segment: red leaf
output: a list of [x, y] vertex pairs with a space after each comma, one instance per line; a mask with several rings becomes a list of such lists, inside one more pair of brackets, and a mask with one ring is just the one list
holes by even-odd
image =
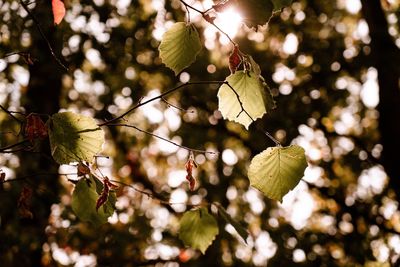
[[188, 160], [186, 164], [185, 163], [186, 173], [187, 171], [186, 179], [189, 183], [189, 187], [191, 191], [193, 191], [195, 187], [196, 181], [192, 174], [193, 168], [193, 167], [197, 167], [197, 165], [194, 160], [194, 157], [193, 152], [190, 152], [190, 155]]
[[217, 18], [214, 16], [210, 16], [209, 14], [205, 14], [204, 16], [203, 14], [203, 18], [208, 22], [212, 24], [215, 22], [213, 21]]
[[119, 187], [111, 183], [109, 179], [106, 176], [103, 181], [103, 190], [98, 199], [96, 202], [96, 211], [98, 211], [98, 210], [108, 199], [110, 188], [113, 189]]
[[52, 0], [52, 9], [54, 20], [54, 24], [58, 25], [62, 21], [64, 17], [66, 12], [64, 4], [61, 0]]
[[32, 142], [36, 139], [45, 139], [48, 135], [47, 128], [46, 126], [39, 116], [40, 115], [33, 114], [29, 114], [26, 119], [25, 135], [30, 142]]
[[240, 55], [238, 46], [235, 46], [231, 53], [229, 57], [229, 67], [232, 74], [237, 70], [242, 61], [242, 56]]
[[77, 172], [78, 177], [88, 175], [86, 174], [90, 174], [90, 168], [85, 164], [81, 162], [78, 165], [77, 170], [78, 174]]

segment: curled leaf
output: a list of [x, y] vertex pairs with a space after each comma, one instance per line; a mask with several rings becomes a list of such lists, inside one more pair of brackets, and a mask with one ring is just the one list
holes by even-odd
[[185, 163], [186, 173], [187, 171], [186, 179], [189, 183], [189, 187], [191, 191], [193, 191], [196, 183], [196, 181], [192, 174], [193, 168], [193, 167], [197, 168], [197, 165], [194, 159], [194, 157], [193, 152], [190, 152], [190, 155], [188, 160], [186, 164]]
[[52, 9], [54, 20], [54, 24], [58, 25], [59, 24], [60, 24], [65, 15], [66, 12], [64, 2], [60, 0], [52, 0]]
[[103, 189], [99, 197], [96, 202], [96, 211], [105, 203], [107, 202], [109, 195], [110, 189], [113, 188], [111, 189], [117, 188], [117, 186], [111, 183], [107, 176], [105, 177], [103, 181]]
[[90, 170], [89, 166], [82, 162], [79, 162], [77, 169], [77, 173], [78, 177], [84, 176], [88, 174], [90, 174]]
[[215, 16], [212, 16], [208, 14], [204, 14], [206, 15], [203, 15], [203, 18], [208, 22], [212, 24], [213, 24], [216, 18]]
[[229, 57], [229, 68], [232, 74], [237, 70], [242, 61], [242, 58], [239, 52], [239, 50], [238, 46], [235, 45]]

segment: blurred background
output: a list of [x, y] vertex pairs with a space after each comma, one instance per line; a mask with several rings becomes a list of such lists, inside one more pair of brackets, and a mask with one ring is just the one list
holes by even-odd
[[[188, 151], [131, 128], [105, 127], [107, 141], [96, 163], [103, 174], [151, 193], [158, 198], [186, 204], [167, 205], [127, 187], [117, 189], [116, 211], [107, 224], [97, 228], [79, 221], [71, 210], [71, 194], [74, 185], [67, 179], [76, 179], [76, 175], [56, 175], [76, 173], [76, 166], [59, 166], [51, 159], [48, 146], [45, 142], [28, 151], [0, 154], [0, 167], [7, 179], [20, 179], [0, 184], [0, 266], [365, 266], [374, 262], [387, 263], [378, 266], [398, 266], [400, 251], [400, 169], [399, 164], [400, 138], [400, 69], [399, 0], [343, 0], [329, 1], [297, 0], [272, 17], [268, 25], [254, 31], [242, 25], [240, 10], [228, 9], [214, 21], [239, 44], [241, 51], [251, 55], [259, 65], [277, 103], [277, 109], [252, 125], [248, 131], [241, 125], [223, 120], [217, 105], [217, 85], [190, 86], [168, 96], [165, 100], [151, 102], [124, 118], [131, 124], [190, 148], [220, 152], [216, 155], [195, 153], [197, 187], [191, 192], [185, 179]], [[199, 31], [204, 46], [195, 63], [177, 76], [162, 64], [158, 54], [158, 46], [163, 34], [174, 22], [186, 20], [186, 10], [178, 0], [65, 0], [67, 13], [60, 25], [54, 27], [50, 1], [37, 0], [26, 3], [39, 22], [55, 53], [70, 70], [65, 70], [55, 60], [35, 24], [18, 1], [0, 0], [0, 104], [10, 111], [46, 114], [67, 110], [94, 117], [102, 121], [113, 118], [135, 104], [188, 81], [223, 80], [229, 75], [228, 58], [233, 47], [226, 38], [194, 11], [190, 11], [190, 18]], [[273, 144], [255, 125], [269, 132], [284, 145], [297, 144], [305, 149], [309, 165], [300, 184], [284, 198], [282, 203], [270, 200], [248, 185], [247, 170], [251, 158]], [[231, 225], [219, 220], [220, 233], [204, 255], [183, 245], [177, 237], [179, 219], [184, 211], [205, 201], [221, 203], [233, 218], [241, 222], [251, 233], [245, 244]], [[0, 111], [0, 148], [21, 141], [20, 124], [5, 112]], [[206, 10], [214, 4], [212, 0], [186, 2], [200, 10]]]

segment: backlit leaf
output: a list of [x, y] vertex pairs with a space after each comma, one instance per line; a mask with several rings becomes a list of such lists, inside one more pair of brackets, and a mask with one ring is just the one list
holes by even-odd
[[58, 25], [59, 24], [60, 24], [65, 15], [66, 12], [65, 7], [63, 1], [59, 0], [52, 0], [52, 13], [53, 11], [54, 24]]
[[195, 60], [197, 55], [201, 49], [201, 42], [197, 31], [193, 24], [187, 24], [183, 22], [176, 23], [163, 35], [161, 43], [159, 47], [160, 57], [163, 63], [168, 67], [172, 69], [175, 73], [177, 75], [184, 69], [191, 65]]
[[252, 186], [263, 192], [265, 196], [282, 202], [282, 197], [295, 187], [301, 179], [307, 166], [304, 149], [302, 147], [295, 145], [287, 147], [270, 147], [253, 158], [249, 167], [248, 174], [249, 179]]
[[47, 124], [49, 135], [52, 157], [60, 164], [68, 164], [72, 162], [78, 162], [85, 161], [91, 163], [94, 161], [94, 156], [101, 151], [102, 145], [104, 142], [104, 133], [102, 129], [97, 126], [96, 122], [93, 118], [70, 112], [56, 113], [48, 120]]
[[75, 187], [72, 197], [72, 209], [77, 216], [80, 220], [89, 222], [96, 226], [106, 223], [108, 218], [113, 214], [115, 205], [116, 199], [115, 193], [111, 192], [108, 197], [107, 201], [96, 211], [96, 203], [100, 193], [103, 191], [103, 184], [95, 177], [92, 176], [88, 179], [83, 178], [78, 181]]
[[[224, 118], [233, 121], [243, 124], [247, 130], [252, 121], [262, 117], [267, 111], [273, 108], [275, 104], [271, 99], [273, 98], [268, 98], [266, 92], [267, 89], [260, 78], [253, 72], [237, 71], [235, 73], [227, 77], [226, 81], [227, 81], [231, 87], [224, 83], [218, 90], [219, 108]], [[244, 112], [241, 107], [235, 92], [238, 94], [239, 98], [243, 105], [243, 107], [248, 113]]]
[[184, 214], [180, 221], [179, 237], [183, 242], [184, 244], [193, 248], [198, 249], [204, 254], [207, 249], [211, 244], [215, 238], [219, 231], [217, 223], [214, 217], [208, 213], [207, 208], [199, 208], [199, 209], [188, 211]]

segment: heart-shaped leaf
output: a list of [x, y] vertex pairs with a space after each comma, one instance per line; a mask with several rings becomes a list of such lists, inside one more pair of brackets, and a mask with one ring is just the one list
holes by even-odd
[[211, 244], [215, 238], [219, 231], [217, 223], [214, 217], [208, 213], [207, 208], [199, 208], [199, 209], [188, 211], [184, 214], [180, 221], [179, 237], [183, 242], [184, 244], [193, 248], [198, 249], [204, 254], [207, 249]]
[[[227, 77], [226, 82], [229, 84], [223, 84], [218, 91], [219, 109], [225, 119], [231, 120], [239, 123], [243, 125], [248, 129], [249, 125], [255, 120], [262, 117], [264, 114], [275, 106], [272, 97], [266, 97], [271, 92], [265, 92], [270, 89], [263, 82], [253, 71], [236, 71], [235, 73]], [[242, 103], [243, 109], [240, 104], [238, 97]]]
[[168, 67], [172, 69], [175, 73], [177, 75], [184, 69], [191, 65], [195, 60], [197, 55], [201, 49], [201, 43], [199, 35], [196, 29], [193, 24], [187, 24], [183, 22], [178, 22], [173, 25], [163, 36], [159, 47], [160, 57], [163, 63]]
[[85, 161], [92, 163], [96, 154], [101, 151], [102, 145], [104, 142], [104, 133], [102, 129], [98, 127], [95, 120], [93, 118], [70, 112], [56, 113], [48, 120], [47, 125], [49, 136], [52, 156], [58, 164], [68, 164], [72, 162], [78, 162]]
[[248, 174], [249, 179], [252, 186], [263, 192], [265, 196], [275, 200], [282, 201], [283, 196], [285, 195], [297, 185], [303, 176], [307, 165], [304, 149], [302, 147], [295, 145], [287, 147], [270, 147], [253, 158], [249, 167]]
[[66, 12], [65, 7], [63, 1], [59, 0], [52, 0], [52, 13], [53, 11], [54, 24], [58, 25], [59, 24], [60, 24], [65, 15]]

